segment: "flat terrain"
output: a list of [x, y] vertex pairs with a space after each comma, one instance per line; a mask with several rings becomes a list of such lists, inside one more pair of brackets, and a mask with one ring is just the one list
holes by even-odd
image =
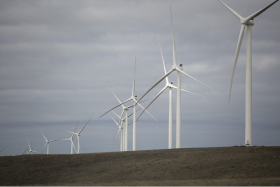
[[220, 148], [190, 148], [166, 150], [159, 150], [128, 152], [94, 153], [90, 154], [70, 155], [34, 155], [12, 156], [0, 157], [0, 185], [106, 185], [110, 186], [115, 185], [150, 185], [154, 186], [159, 185], [235, 185], [276, 185], [280, 186], [280, 147], [224, 147]]

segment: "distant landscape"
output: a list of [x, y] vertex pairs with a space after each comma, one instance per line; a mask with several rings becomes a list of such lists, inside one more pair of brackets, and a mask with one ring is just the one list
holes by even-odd
[[8, 156], [0, 157], [0, 185], [166, 185], [266, 185], [280, 185], [280, 147], [242, 147], [237, 146], [233, 147], [209, 148], [188, 148], [165, 150], [157, 150], [125, 152], [91, 153], [85, 154], [63, 155], [44, 155], [40, 154], [36, 155]]

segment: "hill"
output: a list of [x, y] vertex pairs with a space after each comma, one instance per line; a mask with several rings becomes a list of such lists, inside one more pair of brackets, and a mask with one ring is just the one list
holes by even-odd
[[75, 155], [33, 155], [11, 156], [0, 157], [0, 185], [110, 185], [108, 186], [117, 185], [184, 185], [280, 185], [280, 147], [224, 147], [220, 148], [190, 148], [166, 150], [152, 150], [146, 151], [124, 152], [95, 153]]

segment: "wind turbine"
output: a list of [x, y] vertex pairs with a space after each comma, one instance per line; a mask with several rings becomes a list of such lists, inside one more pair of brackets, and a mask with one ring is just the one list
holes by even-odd
[[[122, 102], [118, 105], [109, 110], [103, 114], [98, 118], [100, 118], [109, 112], [125, 103], [129, 101], [134, 101], [133, 112], [133, 146], [132, 150], [135, 151], [136, 149], [136, 104], [137, 104], [143, 109], [145, 108], [137, 102], [137, 96], [135, 94], [135, 80], [136, 64], [136, 58], [135, 58], [134, 75], [133, 81], [132, 94], [129, 99], [126, 100]], [[153, 118], [157, 121], [147, 110], [145, 111]]]
[[60, 140], [49, 140], [45, 137], [43, 133], [41, 131], [41, 133], [46, 141], [46, 142], [43, 148], [42, 152], [42, 154], [44, 150], [47, 145], [47, 154], [49, 154], [49, 143], [51, 142], [58, 141]]
[[[115, 122], [117, 126], [117, 135], [118, 135], [120, 131], [120, 151], [121, 151], [125, 150], [122, 148], [124, 147], [123, 142], [124, 142], [123, 139], [123, 129], [122, 122], [119, 126], [118, 122], [116, 122], [116, 120], [111, 116], [110, 116], [114, 122]], [[114, 146], [115, 148], [116, 139], [117, 141], [117, 136], [115, 136], [115, 141]], [[114, 151], [114, 148], [113, 149]]]
[[74, 145], [73, 141], [74, 137], [73, 138], [75, 131], [76, 133], [76, 130], [78, 125], [77, 123], [75, 130], [72, 134], [70, 138], [64, 139], [60, 139], [63, 140], [70, 140], [71, 144], [71, 154], [73, 154], [73, 146], [76, 152], [77, 152]]
[[29, 150], [30, 151], [26, 154], [30, 154], [28, 153], [33, 154], [33, 152], [38, 152], [34, 150], [33, 150], [28, 140]]
[[[159, 96], [168, 88], [169, 88], [169, 127], [168, 144], [168, 148], [171, 149], [172, 149], [172, 88], [178, 89], [177, 88], [177, 87], [173, 85], [173, 82], [169, 82], [169, 81], [168, 77], [165, 77], [166, 83], [166, 84], [163, 88], [154, 98], [146, 107], [138, 117], [137, 120], [139, 119], [144, 112]], [[166, 75], [166, 69], [163, 55], [160, 43], [158, 38], [157, 37], [159, 44], [160, 50], [163, 63], [164, 72]], [[205, 97], [198, 94], [182, 89], [180, 90], [193, 94], [203, 97]]]
[[80, 131], [76, 132], [74, 132], [66, 131], [66, 132], [74, 134], [77, 136], [78, 144], [78, 151], [77, 152], [79, 155], [80, 151], [80, 135], [81, 133], [92, 118], [94, 116], [92, 116], [83, 127]]
[[219, 1], [228, 9], [239, 19], [241, 23], [241, 27], [237, 45], [236, 52], [233, 69], [230, 86], [228, 103], [230, 103], [230, 99], [233, 80], [234, 75], [237, 62], [244, 31], [244, 30], [247, 25], [247, 45], [246, 76], [246, 80], [245, 113], [245, 145], [248, 146], [252, 146], [252, 26], [254, 25], [254, 21], [253, 19], [258, 16], [278, 1], [278, 0], [275, 1], [269, 5], [263, 8], [249, 16], [245, 18], [244, 18], [231, 8], [220, 0]]
[[196, 81], [205, 86], [209, 88], [214, 91], [216, 91], [215, 90], [203, 83], [199, 81], [193, 77], [183, 71], [183, 66], [181, 63], [178, 67], [177, 63], [176, 50], [174, 34], [172, 18], [171, 6], [170, 8], [171, 18], [172, 33], [173, 45], [173, 65], [171, 69], [162, 77], [138, 100], [138, 102], [157, 85], [169, 75], [174, 71], [177, 71], [177, 98], [176, 117], [176, 148], [181, 148], [181, 73]]
[[[122, 121], [124, 125], [123, 124], [124, 130], [123, 129], [124, 133], [124, 151], [127, 151], [127, 144], [128, 146], [127, 142], [128, 130], [127, 131], [128, 125], [128, 112], [129, 108], [134, 107], [135, 107], [135, 104], [125, 107], [123, 104], [115, 94], [113, 91], [108, 88], [118, 101], [122, 107], [123, 108], [121, 116], [119, 117], [119, 121], [118, 126]], [[125, 120], [123, 120], [123, 115], [125, 112]], [[134, 115], [136, 111], [137, 110], [133, 111], [133, 116], [136, 116]], [[142, 107], [140, 104], [142, 102], [139, 102], [138, 105]]]

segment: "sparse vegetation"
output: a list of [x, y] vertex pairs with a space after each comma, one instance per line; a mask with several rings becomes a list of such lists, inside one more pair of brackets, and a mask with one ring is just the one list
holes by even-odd
[[162, 185], [166, 186], [171, 185], [276, 185], [280, 186], [280, 147], [253, 147], [233, 146], [235, 147], [213, 148], [196, 148], [182, 149], [123, 152], [99, 153], [72, 155], [34, 155], [12, 156], [0, 157], [0, 185], [111, 185]]

